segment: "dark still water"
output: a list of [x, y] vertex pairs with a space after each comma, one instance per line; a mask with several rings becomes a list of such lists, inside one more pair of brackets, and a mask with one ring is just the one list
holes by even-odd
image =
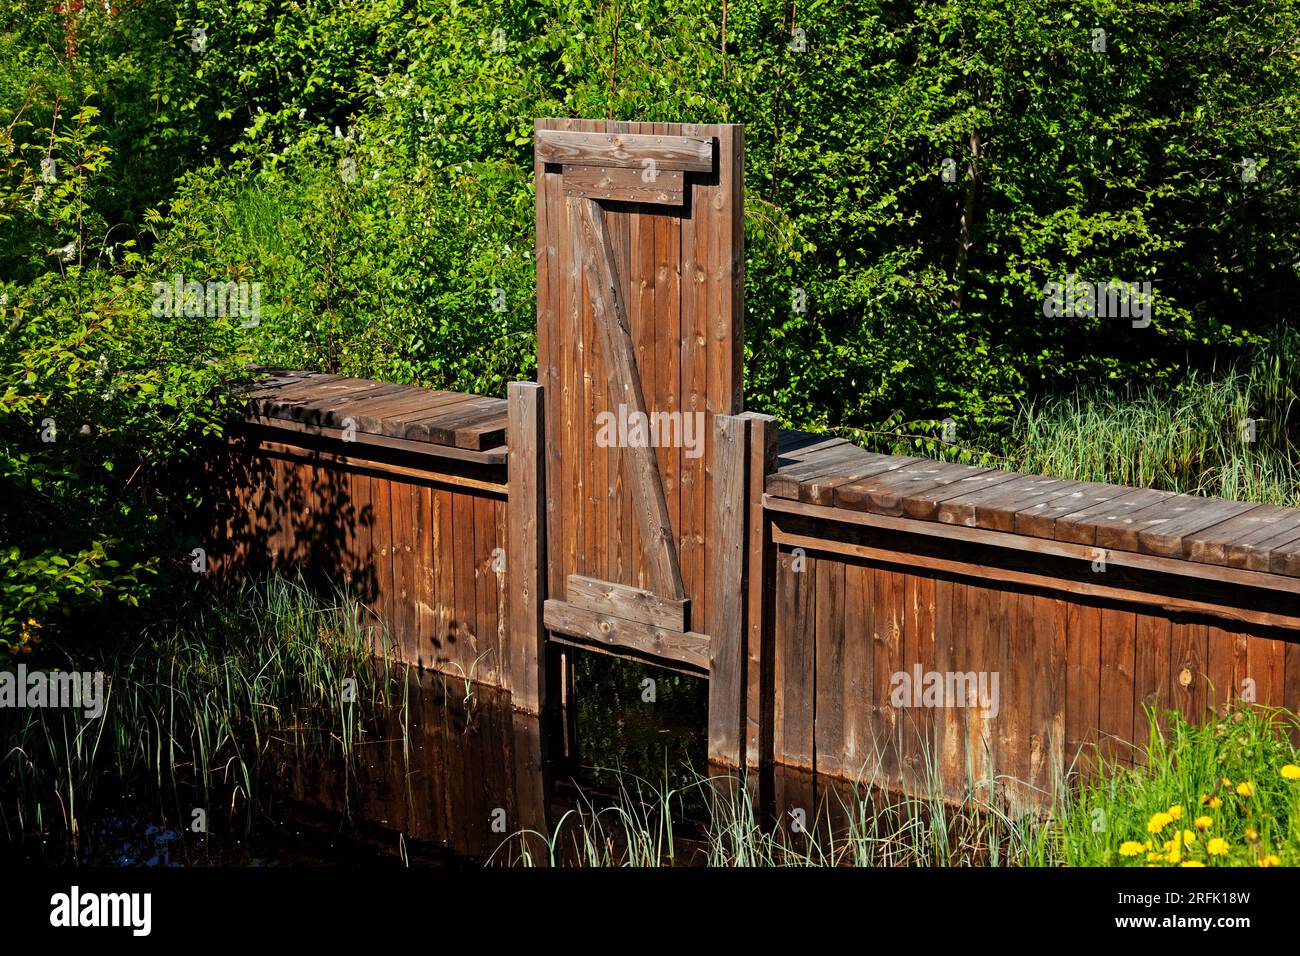
[[107, 781], [96, 788], [94, 805], [78, 809], [78, 834], [44, 838], [11, 830], [1, 853], [15, 863], [153, 867], [192, 866], [473, 865], [519, 863], [526, 850], [542, 865], [550, 854], [544, 838], [567, 812], [593, 813], [619, 800], [619, 792], [682, 791], [678, 803], [688, 819], [702, 807], [696, 771], [705, 772], [707, 684], [701, 679], [596, 654], [569, 651], [565, 657], [565, 707], [544, 722], [513, 711], [507, 694], [432, 672], [409, 672], [392, 708], [344, 755], [335, 740], [314, 740], [295, 732], [273, 742], [259, 766], [256, 806], [242, 798], [238, 780], [220, 798]]

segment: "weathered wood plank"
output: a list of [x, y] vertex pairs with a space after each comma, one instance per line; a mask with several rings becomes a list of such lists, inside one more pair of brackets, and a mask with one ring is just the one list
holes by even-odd
[[997, 471], [972, 478], [979, 479], [988, 478], [975, 490], [942, 499], [937, 504], [936, 517], [941, 523], [990, 527], [1000, 523], [1004, 527], [1013, 521], [1012, 503], [1023, 499], [1027, 505], [1058, 493], [1072, 483], [1066, 480], [1031, 476], [1017, 476], [996, 480]]
[[774, 417], [747, 412], [739, 416], [748, 421], [750, 431], [746, 499], [748, 509], [746, 554], [744, 559], [750, 564], [747, 585], [746, 656], [746, 766], [755, 767], [763, 760], [770, 759], [771, 729], [771, 629], [773, 620], [775, 579], [775, 550], [770, 540], [769, 528], [762, 500], [767, 477], [775, 467], [777, 433]]
[[882, 514], [899, 515], [903, 514], [903, 501], [906, 497], [927, 489], [944, 486], [982, 471], [965, 466], [925, 459], [917, 459], [896, 469], [889, 469], [866, 478], [835, 487], [834, 496], [835, 507], [856, 510], [871, 511]]
[[627, 650], [646, 657], [676, 662], [707, 671], [710, 663], [710, 636], [692, 632], [675, 632], [613, 617], [550, 598], [544, 605], [544, 621], [547, 628], [573, 637], [596, 642], [610, 648]]
[[870, 570], [862, 561], [851, 560], [845, 563], [844, 580], [842, 673], [843, 681], [840, 689], [843, 699], [841, 766], [845, 777], [851, 780], [870, 782], [875, 766], [874, 709], [875, 704], [872, 624], [875, 604]]
[[1140, 747], [1148, 747], [1150, 740], [1150, 713], [1154, 713], [1161, 729], [1167, 728], [1168, 722], [1167, 714], [1173, 707], [1172, 677], [1170, 669], [1171, 641], [1171, 624], [1168, 617], [1146, 613], [1137, 613], [1135, 624], [1135, 641], [1134, 704], [1132, 739]]
[[1123, 493], [1072, 513], [1056, 518], [1052, 532], [1055, 539], [1091, 545], [1096, 543], [1098, 527], [1102, 525], [1114, 525], [1128, 515], [1175, 496], [1171, 493], [1147, 489], [1125, 489]]
[[885, 472], [895, 470], [920, 460], [915, 458], [880, 455], [865, 452], [862, 457], [853, 460], [844, 467], [799, 481], [798, 499], [808, 503], [829, 506], [834, 504], [835, 488]]
[[817, 772], [841, 775], [847, 770], [844, 760], [844, 700], [845, 566], [844, 561], [828, 559], [820, 563], [815, 584], [814, 635], [815, 696], [814, 717], [814, 765]]
[[709, 628], [711, 656], [708, 719], [708, 759], [729, 767], [743, 766], [745, 749], [746, 649], [745, 604], [749, 573], [746, 525], [747, 468], [749, 457], [749, 421], [736, 416], [716, 415], [713, 420], [713, 510], [712, 533], [717, 544], [712, 553], [713, 560]]
[[1255, 548], [1256, 543], [1270, 539], [1289, 531], [1300, 538], [1300, 509], [1285, 508], [1268, 505], [1261, 505], [1213, 527], [1185, 536], [1182, 557], [1195, 562], [1226, 566], [1230, 564], [1230, 554], [1240, 552], [1242, 556], [1238, 566], [1244, 564], [1244, 553]]
[[666, 599], [644, 589], [579, 575], [570, 575], [566, 582], [565, 598], [569, 603], [589, 610], [667, 630], [690, 631], [690, 601], [686, 599]]
[[[635, 363], [635, 351], [616, 268], [615, 254], [605, 230], [603, 212], [594, 200], [579, 206], [584, 246], [584, 267], [592, 281], [592, 300], [603, 354], [611, 370], [611, 401], [616, 405], [625, 405], [632, 414], [646, 414], [646, 408], [640, 375]], [[683, 598], [685, 593], [665, 497], [653, 448], [630, 443], [621, 449], [623, 460], [627, 461], [636, 518], [642, 539], [652, 590], [666, 598]]]
[[1109, 764], [1132, 764], [1131, 738], [1135, 697], [1136, 615], [1132, 611], [1106, 607], [1102, 612], [1100, 634], [1099, 717], [1099, 755]]
[[780, 723], [777, 729], [775, 756], [778, 761], [809, 770], [814, 769], [815, 666], [815, 579], [818, 569], [816, 560], [805, 554], [782, 553], [778, 581], [777, 677], [775, 690], [778, 696]]
[[684, 174], [683, 170], [566, 164], [563, 168], [565, 194], [579, 199], [591, 199], [681, 206], [684, 201]]
[[768, 493], [778, 496], [798, 500], [802, 482], [821, 475], [835, 473], [849, 467], [871, 454], [850, 443], [846, 443], [826, 449], [823, 453], [784, 467], [771, 476], [768, 483]]
[[1090, 776], [1096, 770], [1096, 731], [1099, 721], [1099, 684], [1101, 653], [1101, 611], [1098, 605], [1090, 603], [1071, 603], [1068, 608], [1066, 634], [1066, 666], [1065, 745], [1064, 758], [1067, 770]]
[[544, 425], [544, 387], [535, 383], [519, 382], [509, 384], [509, 481], [506, 580], [509, 585], [509, 609], [507, 681], [516, 708], [536, 715], [549, 705], [550, 690], [544, 684], [545, 631], [543, 625], [543, 606], [546, 596], [546, 554]]
[[1170, 518], [1136, 519], [1142, 527], [1137, 536], [1137, 550], [1147, 553], [1183, 558], [1191, 543], [1198, 534], [1209, 531], [1232, 518], [1246, 514], [1258, 508], [1257, 504], [1211, 499], [1196, 499], [1181, 518]]
[[1060, 493], [1077, 487], [1079, 483], [1061, 479], [1030, 477], [1021, 482], [1016, 481], [1002, 482], [973, 493], [941, 502], [938, 515], [940, 521], [1008, 532], [1013, 532], [1016, 514], [1040, 502], [1059, 497]]
[[652, 169], [708, 172], [714, 168], [713, 141], [709, 138], [671, 135], [652, 135], [621, 132], [581, 132], [538, 128], [535, 133], [535, 149], [537, 157], [545, 163], [607, 167], [629, 167], [637, 170]]

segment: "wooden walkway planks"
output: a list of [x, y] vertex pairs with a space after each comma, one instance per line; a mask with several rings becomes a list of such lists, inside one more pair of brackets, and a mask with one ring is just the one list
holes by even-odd
[[249, 421], [281, 427], [297, 424], [295, 431], [328, 435], [333, 431], [346, 432], [343, 439], [399, 447], [405, 442], [446, 446], [474, 452], [496, 451], [493, 461], [503, 461], [506, 426], [506, 402], [501, 399], [355, 379], [304, 371], [283, 372], [256, 382], [247, 389]]
[[1021, 474], [953, 463], [871, 453], [842, 439], [792, 431], [779, 432], [777, 469], [766, 480], [765, 491], [771, 497], [868, 513], [930, 521], [1091, 546], [1103, 551], [1118, 550], [1204, 564], [1212, 578], [1215, 565], [1300, 578], [1300, 510], [1096, 483]]

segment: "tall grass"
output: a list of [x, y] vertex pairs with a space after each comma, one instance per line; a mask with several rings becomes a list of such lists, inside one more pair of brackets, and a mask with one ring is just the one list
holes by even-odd
[[323, 596], [298, 583], [279, 578], [245, 587], [226, 602], [198, 608], [128, 643], [120, 643], [64, 663], [68, 670], [102, 670], [108, 677], [103, 717], [87, 717], [81, 709], [37, 708], [3, 712], [5, 751], [0, 756], [0, 789], [5, 795], [0, 814], [12, 840], [21, 833], [58, 831], [76, 841], [86, 809], [100, 790], [145, 783], [158, 795], [194, 792], [208, 803], [250, 808], [257, 801], [262, 760], [276, 743], [299, 749], [328, 741], [344, 754], [350, 753], [372, 712], [394, 705], [387, 659], [373, 660], [364, 608], [345, 593]]
[[1300, 504], [1300, 421], [1297, 404], [1300, 387], [1300, 336], [1281, 336], [1270, 351], [1248, 367], [1209, 377], [1191, 377], [1179, 390], [1135, 389], [1114, 394], [1093, 390], [1026, 406], [1017, 424], [1013, 458], [1019, 471], [1289, 506]]
[[685, 789], [653, 786], [639, 778], [628, 778], [604, 806], [587, 796], [556, 822], [549, 835], [526, 830], [506, 840], [493, 859], [518, 865], [663, 866], [690, 863], [719, 867], [895, 866], [1095, 866], [1203, 863], [1210, 865], [1298, 865], [1300, 858], [1300, 754], [1284, 733], [1300, 728], [1300, 719], [1281, 711], [1245, 708], [1207, 725], [1189, 725], [1179, 714], [1150, 715], [1150, 741], [1133, 766], [1107, 763], [1093, 779], [1071, 781], [1056, 811], [1016, 812], [977, 798], [993, 781], [968, 781], [966, 801], [950, 804], [932, 773], [919, 792], [902, 794], [868, 783], [836, 790], [794, 828], [778, 806], [779, 819], [765, 819], [754, 800], [753, 781], [728, 776], [696, 777], [693, 785], [706, 797], [707, 813], [704, 821], [688, 821], [683, 811], [688, 802]]

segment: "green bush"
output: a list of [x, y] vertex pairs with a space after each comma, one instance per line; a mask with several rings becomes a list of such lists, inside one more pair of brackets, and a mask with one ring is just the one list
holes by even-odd
[[[171, 516], [190, 509], [194, 487], [178, 477], [222, 412], [210, 396], [251, 360], [501, 395], [509, 379], [534, 375], [531, 119], [551, 115], [746, 124], [746, 404], [802, 427], [842, 430], [881, 447], [954, 455], [934, 442], [940, 419], [953, 418], [965, 458], [998, 462], [1024, 456], [1021, 408], [1075, 393], [1124, 396], [1136, 384], [1164, 396], [1245, 364], [1297, 315], [1300, 238], [1300, 79], [1295, 49], [1296, 0], [1267, 0], [1249, 7], [1185, 0], [1151, 6], [1124, 0], [1001, 0], [771, 4], [651, 0], [633, 7], [580, 0], [313, 0], [148, 0], [65, 13], [40, 0], [23, 0], [0, 13], [0, 492], [0, 641], [56, 630], [65, 613], [110, 595], [139, 601], [155, 571], [185, 556]], [[153, 317], [151, 285], [179, 275], [187, 281], [261, 283], [260, 325]], [[1153, 283], [1154, 319], [1147, 328], [1109, 317], [1044, 318], [1043, 286], [1068, 277]], [[1245, 477], [1222, 486], [1249, 495], [1273, 481]], [[57, 422], [57, 441], [39, 441], [44, 419]]]

